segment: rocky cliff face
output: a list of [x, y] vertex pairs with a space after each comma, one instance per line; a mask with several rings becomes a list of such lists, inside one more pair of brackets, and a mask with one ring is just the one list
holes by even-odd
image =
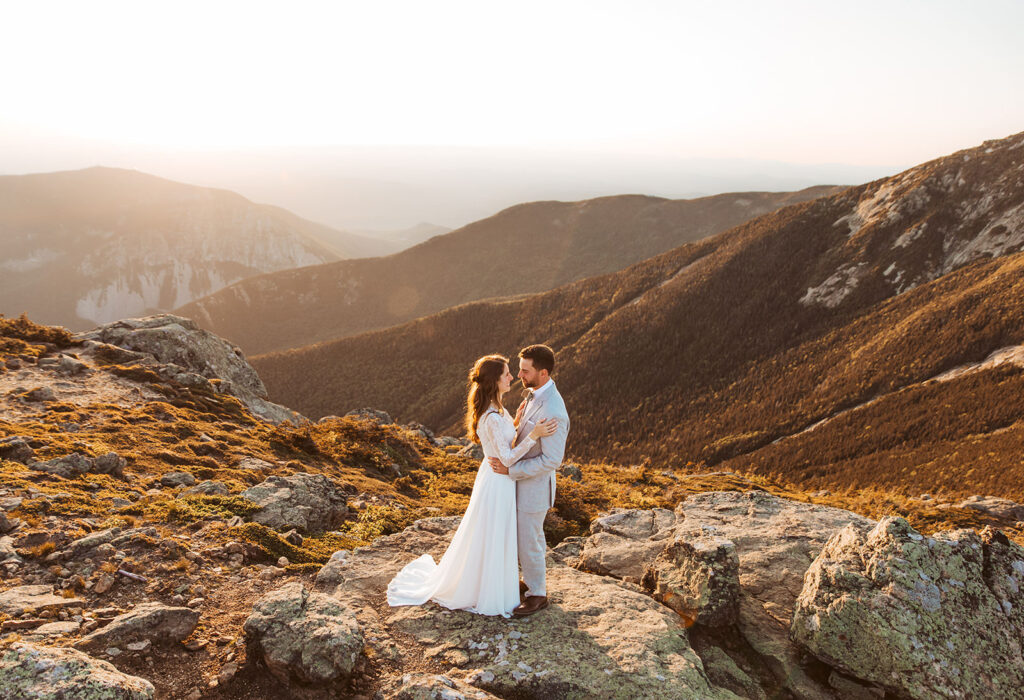
[[339, 260], [352, 255], [343, 244], [326, 243], [323, 238], [363, 240], [302, 219], [282, 209], [254, 203], [232, 192], [180, 184], [133, 171], [101, 168], [72, 172], [0, 177], [0, 237], [5, 253], [0, 265], [0, 312], [12, 315], [27, 311], [33, 318], [79, 330], [98, 324], [158, 310], [171, 310], [251, 275]]

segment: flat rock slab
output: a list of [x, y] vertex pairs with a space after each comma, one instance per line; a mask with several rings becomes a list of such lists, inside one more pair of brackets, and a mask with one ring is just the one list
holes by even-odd
[[[362, 607], [367, 618], [363, 629], [375, 654], [387, 656], [387, 649], [414, 642], [417, 655], [441, 668], [458, 668], [460, 673], [479, 672], [473, 685], [500, 696], [523, 698], [737, 698], [733, 693], [710, 684], [700, 659], [689, 644], [686, 628], [679, 616], [634, 586], [549, 561], [548, 580], [551, 606], [530, 618], [520, 620], [483, 616], [463, 611], [450, 611], [432, 603], [421, 606], [387, 607], [385, 600], [386, 585], [401, 567], [424, 552], [440, 557], [460, 519], [435, 518], [419, 521], [407, 529], [336, 558], [319, 572], [317, 586], [354, 607]], [[379, 618], [369, 614], [372, 608], [379, 610]], [[401, 653], [389, 656], [400, 661]]]
[[110, 647], [124, 647], [129, 643], [147, 640], [154, 642], [174, 642], [184, 640], [193, 632], [198, 622], [200, 613], [187, 607], [173, 607], [154, 602], [147, 602], [136, 606], [133, 610], [117, 616], [106, 626], [80, 639], [74, 645], [77, 649], [100, 650]]
[[86, 601], [76, 598], [67, 598], [53, 594], [51, 585], [25, 585], [0, 592], [0, 612], [12, 617], [19, 616], [25, 613], [35, 614], [43, 609], [59, 609], [84, 606]]
[[73, 698], [86, 698], [90, 700], [150, 700], [156, 694], [153, 685], [144, 679], [122, 673], [109, 663], [91, 657], [74, 649], [45, 647], [23, 642], [16, 642], [0, 655], [0, 696], [7, 698], [31, 698], [35, 700], [69, 700]]

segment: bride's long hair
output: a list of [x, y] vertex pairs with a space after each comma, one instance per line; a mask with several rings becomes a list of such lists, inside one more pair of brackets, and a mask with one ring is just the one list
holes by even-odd
[[475, 363], [469, 374], [468, 381], [469, 387], [465, 422], [468, 438], [477, 443], [481, 442], [476, 431], [480, 418], [492, 403], [498, 404], [500, 412], [504, 410], [500, 400], [498, 383], [503, 374], [509, 361], [506, 357], [496, 354], [492, 354], [480, 358]]

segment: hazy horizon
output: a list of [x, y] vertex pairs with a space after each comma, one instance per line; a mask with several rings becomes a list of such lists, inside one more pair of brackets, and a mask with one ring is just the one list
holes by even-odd
[[972, 3], [909, 1], [896, 4], [874, 1], [843, 8], [800, 1], [771, 6], [746, 0], [716, 5], [648, 0], [624, 6], [609, 2], [520, 3], [513, 12], [498, 6], [450, 0], [441, 3], [389, 2], [360, 5], [314, 2], [284, 8], [250, 3], [59, 3], [6, 7], [0, 29], [0, 59], [19, 68], [4, 75], [5, 108], [0, 116], [0, 173], [17, 174], [104, 166], [130, 168], [184, 182], [232, 189], [257, 202], [279, 205], [312, 220], [345, 229], [397, 229], [424, 221], [454, 228], [518, 202], [638, 193], [677, 198], [741, 190], [791, 190], [818, 184], [859, 184], [982, 142], [1024, 131], [1024, 91], [1012, 89], [1024, 72], [1024, 51], [1016, 32], [1024, 23], [1024, 5], [1003, 0]]

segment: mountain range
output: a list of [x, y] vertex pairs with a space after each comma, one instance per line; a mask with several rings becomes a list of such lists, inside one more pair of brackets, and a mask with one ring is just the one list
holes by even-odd
[[466, 373], [476, 357], [489, 352], [513, 353], [528, 342], [547, 342], [559, 353], [555, 376], [574, 418], [568, 451], [577, 458], [626, 463], [647, 459], [664, 466], [738, 467], [830, 487], [875, 484], [913, 492], [962, 489], [968, 475], [973, 487], [1019, 499], [1024, 493], [1020, 448], [1024, 438], [1024, 206], [1024, 133], [927, 162], [897, 175], [779, 209], [712, 237], [686, 244], [615, 273], [576, 281], [543, 293], [464, 304], [393, 328], [252, 358], [272, 398], [314, 418], [360, 406], [382, 407], [403, 420], [412, 417], [434, 428], [457, 432], [464, 399]]
[[96, 167], [82, 170], [0, 177], [0, 242], [5, 250], [0, 266], [0, 312], [13, 316], [24, 311], [43, 322], [80, 330], [123, 317], [174, 308], [253, 274], [393, 251], [396, 244], [336, 230], [303, 219], [283, 209], [255, 203], [233, 192], [184, 184], [130, 170]]
[[252, 277], [178, 308], [175, 313], [195, 319], [201, 326], [235, 342], [247, 353], [261, 353], [304, 345], [394, 325], [461, 304], [489, 298], [544, 291], [584, 278], [616, 271], [687, 242], [702, 239], [790, 203], [809, 200], [840, 188], [821, 186], [790, 193], [735, 193], [689, 200], [675, 200], [637, 195], [624, 195], [573, 202], [544, 201], [521, 204], [386, 258], [344, 261]]

